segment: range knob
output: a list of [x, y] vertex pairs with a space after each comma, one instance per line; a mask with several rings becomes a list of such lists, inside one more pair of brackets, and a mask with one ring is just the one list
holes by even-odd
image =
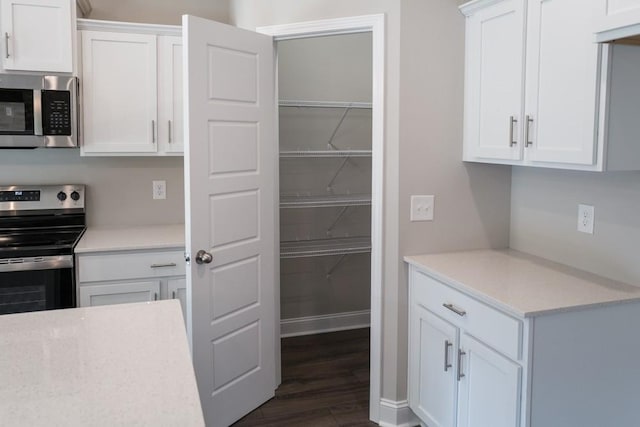
[[57, 194], [57, 199], [62, 202], [66, 200], [67, 198], [67, 194], [61, 191]]
[[77, 191], [73, 191], [70, 195], [71, 199], [75, 201], [78, 201], [80, 199], [80, 195]]

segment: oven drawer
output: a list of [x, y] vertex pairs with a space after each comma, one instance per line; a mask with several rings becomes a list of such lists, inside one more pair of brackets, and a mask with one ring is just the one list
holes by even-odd
[[133, 252], [129, 251], [94, 254], [80, 254], [77, 259], [78, 277], [80, 285], [89, 282], [146, 278], [176, 276], [182, 276], [186, 274], [183, 250], [165, 250], [161, 251]]
[[417, 270], [413, 270], [411, 277], [413, 298], [415, 302], [441, 317], [514, 360], [521, 360], [522, 322], [467, 295], [440, 282]]

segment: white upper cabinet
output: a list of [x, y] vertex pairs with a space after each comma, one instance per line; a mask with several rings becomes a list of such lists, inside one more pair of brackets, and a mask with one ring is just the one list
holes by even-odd
[[596, 39], [600, 42], [626, 38], [630, 36], [637, 37], [640, 32], [640, 0], [607, 0], [605, 6], [604, 15], [599, 17], [596, 28], [597, 34]]
[[181, 34], [178, 27], [117, 23], [101, 23], [97, 21], [81, 20], [82, 60], [83, 125], [84, 135], [81, 151], [83, 156], [137, 156], [182, 155], [184, 146], [183, 139], [182, 46], [181, 37], [172, 34]]
[[[466, 18], [465, 112], [463, 157], [465, 161], [596, 171], [640, 168], [640, 156], [634, 151], [633, 136], [640, 128], [636, 123], [628, 122], [625, 129], [617, 129], [616, 138], [610, 138], [609, 121], [614, 118], [612, 112], [622, 104], [627, 106], [640, 103], [620, 91], [614, 96], [611, 89], [621, 84], [611, 79], [611, 69], [631, 70], [638, 62], [630, 54], [613, 66], [614, 56], [609, 46], [596, 44], [594, 33], [605, 12], [607, 0], [475, 0], [460, 7]], [[609, 160], [607, 151], [613, 149], [619, 158], [625, 158], [624, 165]], [[635, 54], [640, 59], [640, 47]]]
[[156, 36], [149, 35], [114, 33], [110, 32], [82, 31], [82, 57], [84, 133], [82, 149], [84, 154], [95, 153], [155, 153], [157, 149], [157, 125]]
[[597, 141], [598, 87], [600, 47], [593, 40], [594, 21], [600, 10], [601, 1], [567, 0], [529, 0], [527, 42], [525, 108], [525, 141], [527, 158], [532, 162], [546, 162], [591, 165], [595, 164]]
[[73, 45], [72, 41], [74, 22], [75, 3], [70, 0], [1, 0], [0, 5], [0, 22], [3, 41], [2, 48], [2, 66], [5, 71], [25, 71], [73, 73]]
[[158, 41], [158, 82], [159, 86], [158, 99], [159, 119], [158, 132], [160, 144], [164, 147], [164, 151], [168, 153], [183, 153], [184, 149], [183, 124], [183, 89], [182, 66], [182, 38], [175, 36], [159, 36]]
[[474, 159], [481, 158], [511, 160], [520, 160], [523, 153], [520, 133], [523, 78], [524, 48], [524, 13], [522, 1], [504, 1], [478, 11], [469, 17], [467, 24], [466, 40], [467, 64], [465, 71], [465, 120], [464, 135], [466, 147], [465, 156]]

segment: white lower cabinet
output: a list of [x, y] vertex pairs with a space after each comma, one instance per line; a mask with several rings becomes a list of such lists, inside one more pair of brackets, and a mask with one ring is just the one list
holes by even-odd
[[80, 306], [84, 307], [126, 303], [143, 302], [157, 300], [160, 294], [160, 281], [154, 281], [130, 282], [121, 282], [109, 284], [103, 284], [80, 287], [79, 291], [80, 299]]
[[177, 250], [118, 251], [87, 253], [77, 254], [77, 277], [78, 289], [77, 300], [80, 307], [151, 301], [162, 299], [179, 299], [184, 317], [186, 312], [186, 287], [184, 253], [183, 249]]
[[[452, 312], [454, 316], [460, 317], [460, 321], [449, 322], [425, 307], [426, 298], [438, 292], [441, 284], [425, 281], [426, 276], [415, 272], [412, 278], [412, 299], [410, 311], [409, 394], [409, 405], [414, 412], [428, 427], [487, 427], [519, 427], [520, 389], [521, 367], [468, 334], [463, 330], [466, 315], [475, 316], [477, 312], [465, 312], [470, 307], [456, 304], [441, 308]], [[443, 299], [441, 304], [448, 304], [449, 299]], [[431, 293], [426, 287], [434, 288]], [[443, 314], [449, 314], [438, 309]]]
[[[640, 352], [637, 327], [640, 322], [640, 301], [611, 304], [596, 304], [552, 310], [520, 317], [486, 297], [471, 283], [449, 282], [443, 274], [425, 270], [412, 264], [409, 273], [409, 338], [408, 393], [409, 406], [425, 427], [592, 427], [637, 425], [640, 418], [640, 392], [637, 385], [640, 380], [640, 371], [637, 367], [637, 356]], [[539, 299], [564, 298], [561, 291], [556, 297], [546, 290]], [[514, 273], [512, 281], [528, 281], [526, 277]], [[591, 286], [594, 295], [607, 289]], [[538, 277], [533, 273], [531, 286], [536, 286]], [[509, 288], [508, 283], [495, 283], [502, 289]], [[571, 276], [552, 276], [564, 280]], [[637, 292], [633, 286], [627, 292]], [[538, 273], [545, 276], [542, 267]]]
[[501, 355], [481, 342], [466, 334], [462, 334], [460, 342], [459, 355], [459, 364], [458, 420], [457, 425], [461, 427], [479, 427], [483, 426], [502, 427], [512, 427], [519, 426], [520, 390], [521, 367], [516, 363]]

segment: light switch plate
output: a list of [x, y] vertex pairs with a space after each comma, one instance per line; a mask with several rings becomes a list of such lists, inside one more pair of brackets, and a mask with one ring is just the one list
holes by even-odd
[[419, 221], [432, 221], [434, 217], [434, 195], [411, 195], [411, 202], [410, 221], [414, 222]]
[[594, 213], [594, 206], [588, 205], [578, 204], [578, 217], [577, 230], [584, 233], [593, 234], [594, 232], [594, 224], [595, 220]]
[[158, 181], [153, 181], [153, 199], [156, 200], [162, 200], [166, 199], [166, 181], [162, 180], [156, 180]]

